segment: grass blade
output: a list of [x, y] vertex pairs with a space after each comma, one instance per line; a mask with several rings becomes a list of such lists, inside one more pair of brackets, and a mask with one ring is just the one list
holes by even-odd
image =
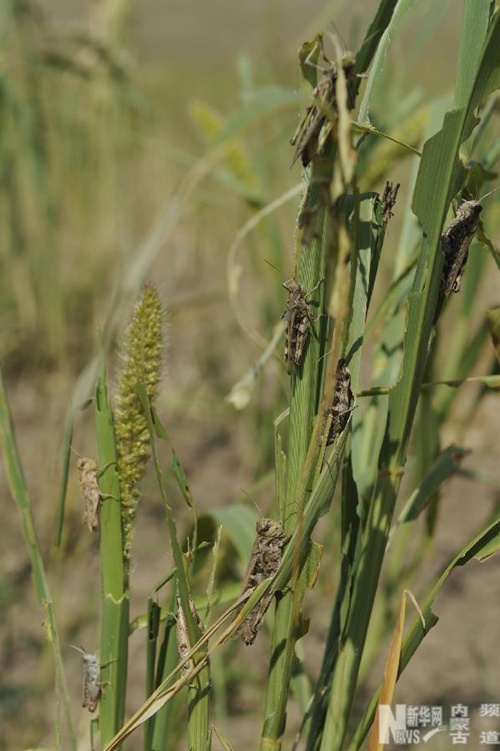
[[[137, 386], [137, 392], [141, 401], [148, 426], [153, 462], [157, 483], [164, 506], [174, 560], [177, 570], [177, 579], [179, 594], [187, 628], [189, 642], [192, 646], [198, 643], [202, 634], [199, 626], [191, 610], [190, 601], [190, 589], [183, 555], [178, 540], [175, 520], [168, 502], [165, 485], [159, 462], [155, 441], [155, 421], [159, 422], [158, 418], [152, 411], [145, 385], [140, 382]], [[210, 695], [210, 674], [206, 659], [208, 651], [203, 646], [193, 654], [195, 669], [200, 665], [200, 669], [196, 673], [196, 681], [190, 685], [190, 694], [188, 710], [188, 741], [191, 748], [201, 751], [210, 749], [210, 728], [209, 717]]]
[[0, 443], [4, 460], [5, 469], [11, 493], [21, 515], [23, 534], [32, 566], [36, 595], [45, 615], [44, 626], [47, 638], [52, 646], [55, 661], [57, 708], [56, 731], [58, 749], [62, 748], [59, 714], [59, 702], [62, 701], [68, 729], [70, 748], [76, 751], [76, 739], [71, 715], [70, 704], [54, 611], [54, 606], [46, 574], [34, 518], [18, 450], [13, 423], [2, 375], [0, 372]]
[[[436, 597], [455, 567], [464, 565], [473, 559], [484, 561], [500, 551], [500, 521], [496, 520], [478, 534], [456, 555], [452, 559], [434, 585], [422, 608], [422, 618], [416, 618], [405, 640], [403, 645], [398, 673], [398, 678], [406, 667], [425, 637], [437, 622], [438, 618], [431, 610]], [[380, 687], [372, 697], [365, 713], [348, 747], [348, 751], [356, 751], [360, 748], [373, 720], [379, 699]], [[425, 624], [425, 630], [422, 625], [423, 617]]]

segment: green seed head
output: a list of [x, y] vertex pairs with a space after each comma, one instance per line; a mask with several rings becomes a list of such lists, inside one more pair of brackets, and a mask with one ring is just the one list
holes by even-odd
[[115, 402], [115, 428], [118, 460], [117, 465], [120, 481], [125, 565], [129, 566], [132, 533], [139, 496], [137, 485], [143, 474], [151, 454], [149, 434], [145, 414], [137, 392], [137, 384], [142, 383], [146, 389], [151, 406], [155, 404], [162, 371], [163, 353], [163, 331], [164, 315], [157, 289], [153, 284], [145, 284], [124, 336], [121, 349], [121, 358]]

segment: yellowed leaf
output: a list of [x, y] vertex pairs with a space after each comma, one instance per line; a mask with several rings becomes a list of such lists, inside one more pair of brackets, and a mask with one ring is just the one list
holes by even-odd
[[[399, 615], [391, 640], [385, 666], [383, 681], [379, 697], [378, 706], [383, 705], [390, 705], [393, 698], [397, 679], [403, 639], [407, 597], [411, 598], [423, 621], [423, 616], [413, 595], [409, 590], [404, 590], [402, 595]], [[380, 712], [376, 711], [375, 718], [370, 738], [369, 751], [382, 751], [384, 744], [379, 742], [380, 734]]]

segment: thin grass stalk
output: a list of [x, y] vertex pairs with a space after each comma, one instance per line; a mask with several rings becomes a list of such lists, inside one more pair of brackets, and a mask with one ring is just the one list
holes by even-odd
[[130, 596], [126, 587], [123, 560], [123, 547], [120, 500], [120, 484], [116, 469], [117, 458], [112, 410], [109, 401], [104, 372], [97, 383], [96, 398], [96, 420], [98, 464], [100, 471], [99, 483], [103, 498], [100, 515], [100, 549], [102, 590], [100, 651], [101, 667], [101, 682], [106, 683], [106, 689], [101, 697], [99, 719], [101, 742], [105, 746], [124, 722], [128, 657], [129, 615]]
[[[157, 646], [160, 618], [160, 607], [155, 599], [148, 596], [146, 642], [146, 679], [145, 694], [147, 699], [152, 694], [155, 688], [155, 671]], [[146, 722], [144, 730], [144, 751], [150, 751], [151, 747], [154, 728], [154, 717]]]
[[[350, 264], [350, 280], [349, 315], [346, 321], [341, 353], [350, 368], [352, 388], [356, 391], [359, 381], [365, 322], [370, 292], [368, 281], [372, 276], [372, 263], [378, 264], [385, 232], [378, 195], [366, 194], [359, 197], [355, 194], [353, 204], [346, 206], [346, 211], [353, 214], [351, 223], [352, 249]], [[337, 653], [342, 624], [340, 612], [345, 611], [344, 602], [349, 590], [358, 537], [359, 520], [358, 511], [358, 492], [354, 481], [352, 461], [352, 440], [348, 440], [344, 465], [342, 495], [341, 560], [340, 577], [324, 652], [323, 661], [312, 706], [304, 719], [302, 732], [308, 731], [307, 749], [315, 749], [319, 743], [327, 709], [330, 680]], [[358, 430], [362, 419], [355, 408], [352, 420], [353, 431]]]
[[71, 714], [70, 704], [54, 611], [54, 606], [45, 570], [30, 499], [18, 450], [13, 423], [2, 375], [0, 371], [0, 443], [4, 459], [5, 469], [11, 493], [21, 515], [23, 535], [32, 565], [35, 589], [38, 600], [45, 614], [44, 628], [48, 639], [52, 646], [54, 656], [56, 675], [56, 727], [57, 749], [63, 749], [60, 724], [60, 702], [62, 704], [67, 723], [69, 747], [76, 751], [76, 739]]
[[[420, 396], [414, 432], [414, 439], [416, 462], [412, 485], [416, 487], [425, 478], [441, 450], [440, 427], [438, 416], [433, 404], [431, 391], [423, 390]], [[436, 528], [439, 512], [440, 490], [435, 491], [426, 512], [426, 534], [423, 538], [420, 552], [423, 559], [426, 549], [430, 550], [429, 545], [432, 541]], [[431, 348], [424, 377], [425, 381], [430, 382], [434, 381], [435, 365], [435, 348]], [[400, 548], [400, 564], [404, 563], [404, 551]]]
[[[191, 611], [190, 602], [190, 590], [184, 557], [178, 540], [175, 520], [168, 499], [165, 485], [158, 458], [155, 440], [154, 421], [158, 422], [157, 418], [152, 413], [149, 398], [144, 384], [139, 383], [137, 389], [146, 417], [149, 434], [156, 480], [164, 506], [166, 518], [174, 560], [177, 570], [177, 580], [180, 599], [186, 622], [190, 642], [193, 646], [200, 640], [201, 631]], [[210, 730], [210, 672], [208, 662], [193, 679], [189, 686], [188, 713], [188, 748], [192, 751], [209, 751], [211, 737]], [[207, 657], [207, 645], [202, 645], [193, 656], [193, 662], [195, 667]]]
[[[158, 657], [155, 680], [155, 691], [163, 682], [174, 670], [179, 658], [177, 644], [175, 636], [175, 619], [166, 619], [163, 638]], [[153, 731], [151, 748], [165, 750], [174, 747], [175, 739], [172, 734], [171, 726], [174, 707], [174, 702], [169, 702], [156, 713], [147, 723], [153, 725]], [[170, 612], [173, 613], [176, 605], [175, 598], [175, 585], [170, 600]]]
[[68, 412], [65, 418], [63, 433], [63, 443], [64, 447], [63, 466], [60, 483], [59, 503], [58, 508], [54, 541], [54, 546], [59, 547], [62, 541], [62, 532], [64, 519], [65, 503], [69, 477], [69, 471], [71, 455], [71, 449], [73, 434], [73, 422], [72, 413]]

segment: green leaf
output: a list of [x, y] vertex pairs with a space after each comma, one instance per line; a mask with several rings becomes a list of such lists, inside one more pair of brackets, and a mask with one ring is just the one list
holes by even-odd
[[256, 534], [256, 523], [259, 517], [254, 511], [246, 506], [237, 504], [226, 507], [210, 509], [201, 516], [210, 516], [216, 521], [217, 525], [222, 525], [225, 533], [229, 535], [231, 541], [236, 549], [241, 560], [245, 562], [249, 560], [253, 544]]
[[[419, 646], [425, 637], [438, 621], [437, 617], [431, 610], [436, 597], [455, 567], [464, 565], [474, 558], [483, 562], [496, 553], [500, 551], [500, 521], [497, 520], [472, 539], [451, 561], [437, 580], [425, 602], [422, 611], [425, 624], [424, 630], [420, 617], [416, 618], [404, 642], [398, 674], [398, 678], [407, 666]], [[380, 686], [373, 695], [361, 721], [358, 725], [347, 751], [358, 751], [372, 723], [378, 702]]]
[[166, 430], [162, 424], [160, 419], [154, 406], [151, 410], [152, 421], [157, 437], [170, 443], [170, 439]]
[[451, 388], [457, 388], [466, 383], [471, 383], [478, 382], [489, 388], [495, 389], [500, 387], [500, 374], [496, 374], [492, 375], [487, 375], [475, 376], [467, 378], [442, 381], [438, 381], [430, 383], [422, 383], [422, 390], [426, 390], [441, 385], [445, 385]]
[[172, 448], [171, 464], [178, 486], [187, 505], [191, 508], [194, 506], [193, 499], [187, 477], [183, 467], [174, 450]]
[[233, 748], [222, 734], [217, 728], [215, 725], [212, 725], [212, 728], [218, 739], [220, 743], [220, 744], [224, 751], [234, 751], [234, 749]]
[[[414, 4], [414, 0], [390, 0], [381, 3], [375, 20], [371, 27], [356, 59], [356, 72], [364, 73], [368, 67], [365, 60], [366, 50], [370, 49], [373, 56], [373, 63], [359, 110], [358, 121], [360, 125], [371, 122], [369, 116], [371, 103], [375, 93], [377, 84], [383, 68], [391, 38], [397, 25], [405, 14]], [[370, 40], [370, 34], [374, 36]]]
[[173, 447], [168, 434], [161, 421], [155, 408], [151, 408], [151, 418], [155, 433], [157, 437], [168, 442], [171, 450], [171, 465], [177, 484], [184, 499], [189, 508], [194, 508], [193, 498], [184, 468]]
[[379, 130], [375, 127], [367, 123], [363, 123], [353, 122], [352, 125], [353, 132], [366, 133], [379, 136], [387, 140], [400, 146], [406, 150], [418, 156], [422, 153], [414, 147], [390, 135]]
[[402, 524], [417, 519], [432, 498], [433, 495], [443, 482], [459, 469], [461, 462], [465, 456], [469, 454], [470, 450], [454, 445], [452, 445], [443, 450], [437, 457], [428, 473], [412, 494], [403, 508], [399, 516], [397, 524]]
[[466, 0], [463, 11], [457, 75], [455, 89], [455, 104], [457, 108], [466, 104], [472, 86], [474, 82], [474, 76], [480, 59], [490, 20], [492, 5], [491, 0]]
[[397, 5], [397, 0], [382, 0], [379, 5], [375, 16], [356, 55], [355, 68], [355, 72], [359, 75], [364, 74], [368, 69], [378, 49], [386, 30], [390, 27], [391, 21]]
[[318, 34], [312, 40], [304, 42], [301, 46], [299, 52], [299, 61], [302, 77], [314, 90], [317, 83], [317, 68], [322, 42], [322, 35]]

